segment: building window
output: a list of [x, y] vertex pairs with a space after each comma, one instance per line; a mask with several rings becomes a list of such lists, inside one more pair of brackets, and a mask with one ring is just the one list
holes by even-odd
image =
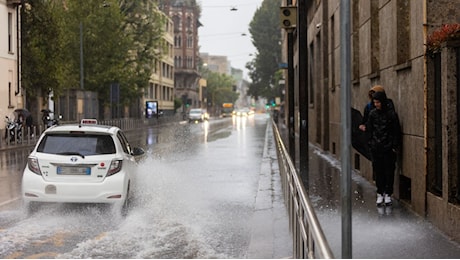
[[152, 98], [153, 98], [153, 94], [154, 84], [152, 83], [150, 83], [149, 90], [147, 94], [147, 97]]
[[360, 52], [360, 46], [359, 27], [360, 29], [359, 20], [359, 3], [361, 3], [357, 1], [353, 1], [352, 16], [352, 47], [353, 51], [352, 54], [353, 56], [352, 61], [353, 59], [352, 66], [352, 80], [359, 80], [359, 76]]
[[378, 4], [379, 6], [379, 1], [370, 1], [371, 7], [371, 37], [370, 35], [371, 41], [371, 73], [375, 73], [378, 72], [380, 66], [379, 59], [380, 51], [380, 47], [379, 42], [380, 44], [379, 25], [379, 11]]
[[[315, 93], [313, 83], [314, 85], [315, 79], [312, 77], [317, 74], [315, 73], [314, 72], [315, 66], [313, 62], [310, 62], [310, 64], [308, 67], [308, 93], [309, 105], [312, 106], [314, 105], [314, 95]], [[315, 49], [313, 43], [311, 43], [309, 49], [309, 59], [311, 60], [315, 60]], [[319, 41], [318, 36], [316, 38], [317, 41]]]
[[330, 75], [330, 79], [331, 84], [330, 86], [332, 91], [334, 91], [336, 86], [336, 82], [335, 78], [336, 74], [335, 75], [336, 65], [335, 52], [336, 44], [335, 35], [335, 30], [334, 30], [336, 25], [335, 23], [335, 19], [334, 14], [331, 18], [330, 27], [330, 32], [329, 34], [331, 38], [330, 46], [330, 50], [331, 56], [330, 54], [331, 59], [330, 68], [329, 70], [331, 74]]
[[8, 107], [12, 107], [11, 97], [12, 93], [12, 83], [10, 82], [8, 82]]
[[180, 17], [176, 15], [172, 18], [174, 25], [174, 31], [176, 32], [180, 31]]
[[193, 36], [188, 36], [187, 39], [187, 48], [193, 48]]
[[178, 68], [182, 66], [181, 57], [179, 56], [175, 56], [174, 60], [174, 64], [176, 68]]
[[192, 19], [191, 17], [187, 17], [187, 30], [189, 30], [191, 32], [193, 30], [192, 23]]
[[181, 36], [175, 36], [174, 39], [174, 45], [176, 48], [180, 48], [181, 46]]
[[11, 53], [13, 52], [13, 14], [9, 12], [8, 15], [8, 52]]
[[398, 41], [397, 48], [397, 64], [401, 64], [407, 62], [410, 58], [410, 23], [409, 19], [410, 11], [410, 0], [398, 0], [397, 3], [397, 43]]

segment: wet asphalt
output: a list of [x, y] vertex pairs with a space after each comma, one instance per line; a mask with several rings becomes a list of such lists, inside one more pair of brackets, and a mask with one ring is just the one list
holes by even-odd
[[[460, 245], [453, 241], [423, 217], [418, 215], [411, 211], [398, 201], [394, 199], [392, 207], [376, 207], [375, 202], [375, 185], [363, 178], [357, 172], [352, 173], [352, 258], [383, 259], [403, 258], [408, 259], [419, 258], [456, 259], [460, 258]], [[259, 175], [258, 189], [252, 222], [252, 233], [248, 251], [246, 258], [255, 259], [269, 259], [292, 258], [292, 239], [289, 227], [289, 220], [282, 193], [273, 132], [269, 122], [266, 129], [265, 144]], [[341, 220], [340, 163], [331, 155], [314, 146], [309, 145], [309, 196], [335, 258], [341, 258]], [[283, 124], [278, 124], [282, 136], [286, 137], [287, 130]]]

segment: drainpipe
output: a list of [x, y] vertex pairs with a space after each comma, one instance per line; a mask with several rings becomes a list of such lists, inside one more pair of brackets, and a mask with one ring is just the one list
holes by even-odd
[[[16, 27], [17, 25], [16, 34], [16, 44], [17, 52], [16, 50], [17, 56], [17, 64], [16, 62], [17, 68], [17, 88], [15, 92], [15, 96], [17, 96], [20, 92], [21, 80], [20, 76], [21, 72], [22, 59], [22, 55], [20, 55], [21, 48], [20, 39], [20, 33], [22, 32], [22, 28], [19, 17], [20, 17], [19, 6], [22, 6], [23, 2], [22, 0], [21, 3], [17, 5], [16, 6]], [[24, 108], [25, 106], [25, 98], [24, 100]]]

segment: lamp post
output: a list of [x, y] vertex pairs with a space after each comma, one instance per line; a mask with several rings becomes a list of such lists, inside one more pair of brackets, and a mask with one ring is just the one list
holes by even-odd
[[80, 34], [80, 87], [82, 91], [84, 88], [84, 73], [83, 56], [83, 25], [81, 21], [80, 22], [79, 28]]

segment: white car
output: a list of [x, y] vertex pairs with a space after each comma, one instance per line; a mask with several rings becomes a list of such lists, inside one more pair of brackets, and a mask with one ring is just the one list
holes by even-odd
[[134, 148], [130, 146], [126, 137], [120, 128], [112, 126], [98, 125], [96, 120], [84, 118], [80, 124], [55, 126], [48, 129], [41, 135], [34, 149], [29, 156], [22, 178], [22, 196], [28, 210], [32, 206], [31, 203], [42, 202], [83, 203], [108, 203], [117, 205], [116, 210], [124, 214], [128, 206], [128, 200], [133, 177], [137, 168], [136, 157], [145, 153], [141, 148]]
[[208, 120], [209, 118], [209, 116], [205, 109], [196, 108], [189, 110], [189, 118], [188, 116], [189, 122], [196, 121], [198, 121], [203, 122], [201, 121]]

